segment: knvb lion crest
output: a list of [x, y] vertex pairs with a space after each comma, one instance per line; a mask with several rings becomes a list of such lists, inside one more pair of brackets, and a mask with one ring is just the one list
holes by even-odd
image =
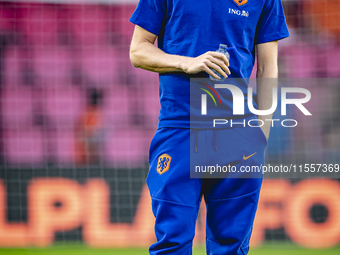
[[240, 6], [244, 5], [248, 3], [248, 0], [232, 0], [239, 6]]
[[169, 170], [172, 157], [167, 154], [163, 154], [159, 156], [157, 166], [157, 172], [161, 175]]

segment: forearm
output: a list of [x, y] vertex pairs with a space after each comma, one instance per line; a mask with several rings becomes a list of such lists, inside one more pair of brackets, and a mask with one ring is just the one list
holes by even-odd
[[217, 79], [221, 78], [212, 70], [216, 71], [226, 78], [230, 73], [229, 67], [229, 62], [225, 55], [219, 52], [212, 52], [210, 51], [194, 58], [190, 57], [167, 54], [163, 51], [154, 45], [157, 36], [142, 28], [136, 25], [130, 48], [130, 62], [136, 67], [159, 73], [182, 71], [189, 74], [195, 74], [203, 71]]
[[155, 72], [161, 73], [166, 72], [170, 72], [183, 71], [183, 67], [182, 63], [184, 63], [187, 57], [175, 55], [168, 54], [163, 51], [150, 42], [146, 41], [145, 42], [141, 42], [136, 46], [131, 48], [130, 53], [130, 57], [132, 64], [136, 67]]

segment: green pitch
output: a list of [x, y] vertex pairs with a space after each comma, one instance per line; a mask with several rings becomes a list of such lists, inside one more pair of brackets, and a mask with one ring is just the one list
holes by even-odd
[[[92, 249], [82, 245], [58, 245], [50, 248], [16, 248], [0, 249], [0, 254], [3, 255], [148, 255], [147, 249]], [[248, 255], [317, 255], [340, 255], [340, 247], [330, 249], [322, 250], [314, 250], [301, 248], [294, 245], [281, 245], [283, 244], [275, 245], [265, 245], [260, 248], [253, 249], [252, 248]], [[206, 255], [204, 247], [198, 247], [194, 249], [194, 255]]]

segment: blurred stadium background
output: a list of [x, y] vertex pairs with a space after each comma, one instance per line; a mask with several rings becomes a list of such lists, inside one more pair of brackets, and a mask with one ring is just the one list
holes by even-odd
[[[146, 248], [154, 239], [150, 201], [145, 184], [149, 143], [155, 131], [159, 109], [157, 75], [133, 68], [129, 61], [128, 53], [133, 27], [128, 20], [137, 4], [136, 0], [77, 1], [73, 0], [45, 1], [0, 1], [0, 10], [0, 219], [0, 254], [25, 254], [146, 254]], [[271, 178], [265, 180], [251, 244], [254, 248], [251, 254], [339, 254], [340, 230], [340, 179], [312, 178], [306, 174], [306, 178], [281, 179]], [[340, 71], [340, 0], [283, 0], [291, 37], [280, 43], [279, 56], [280, 78], [339, 78]], [[309, 104], [314, 119], [304, 120], [296, 129], [274, 128], [268, 145], [267, 164], [340, 163], [340, 86], [336, 79], [333, 83], [311, 85], [312, 100]], [[204, 208], [199, 216], [195, 241], [196, 254], [204, 254]]]

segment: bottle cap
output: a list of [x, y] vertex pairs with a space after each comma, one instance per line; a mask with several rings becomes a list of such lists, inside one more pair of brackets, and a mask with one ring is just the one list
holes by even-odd
[[228, 46], [225, 44], [221, 44], [220, 43], [219, 48], [222, 48], [227, 49]]

